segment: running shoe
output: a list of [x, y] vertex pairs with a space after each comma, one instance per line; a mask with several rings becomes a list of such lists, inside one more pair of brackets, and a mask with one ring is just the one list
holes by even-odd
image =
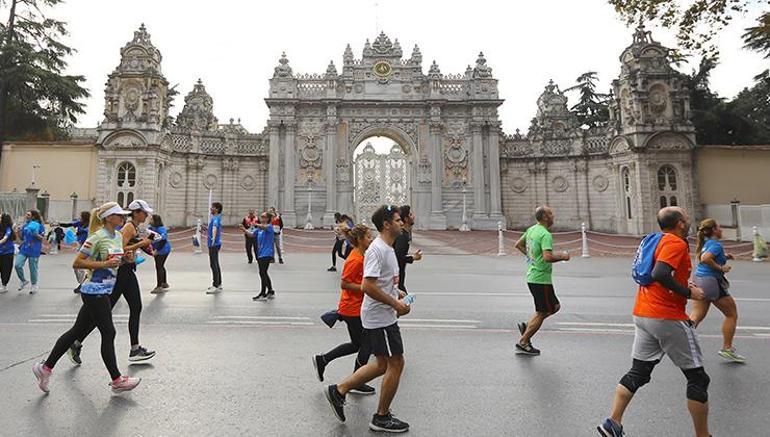
[[266, 300], [267, 296], [266, 294], [262, 293], [260, 293], [252, 298], [253, 301], [257, 301]]
[[518, 355], [519, 354], [535, 356], [540, 355], [540, 350], [535, 348], [531, 343], [525, 344], [527, 345], [522, 345], [516, 342], [515, 351]]
[[746, 358], [736, 352], [735, 348], [730, 348], [728, 349], [723, 349], [718, 352], [718, 355], [730, 361], [738, 363], [746, 363]]
[[18, 289], [19, 292], [23, 292], [30, 283], [29, 281], [25, 280], [20, 285]]
[[32, 369], [33, 373], [37, 379], [38, 383], [38, 387], [45, 393], [49, 393], [49, 381], [52, 370], [47, 368], [43, 362], [33, 364]]
[[141, 378], [126, 376], [124, 375], [119, 377], [112, 381], [109, 385], [114, 393], [118, 393], [132, 390], [138, 386], [141, 381]]
[[149, 360], [155, 356], [156, 352], [148, 350], [142, 346], [139, 347], [130, 351], [129, 358], [129, 362], [141, 362]]
[[284, 264], [284, 263], [283, 259], [279, 259], [279, 264]]
[[165, 289], [169, 289], [170, 287], [171, 286], [167, 283], [163, 283], [161, 286], [161, 288]]
[[317, 377], [320, 382], [323, 382], [324, 378], [324, 373], [326, 365], [326, 361], [322, 355], [316, 355], [312, 357], [312, 363]]
[[72, 362], [73, 364], [78, 365], [82, 364], [82, 361], [80, 356], [82, 348], [82, 344], [78, 345], [73, 344], [69, 347], [68, 352], [68, 356]]
[[269, 290], [271, 291], [268, 291], [266, 296], [268, 300], [269, 299], [274, 299], [275, 297], [275, 291], [273, 290]]
[[8, 292], [8, 289], [6, 285], [0, 285], [0, 294], [3, 294]]
[[334, 414], [340, 421], [345, 422], [344, 406], [345, 404], [345, 396], [339, 393], [337, 389], [337, 385], [329, 385], [324, 392], [327, 399]]
[[81, 284], [79, 284], [73, 291], [73, 293], [78, 294], [81, 292]]
[[351, 389], [349, 392], [354, 394], [367, 395], [371, 395], [376, 393], [376, 392], [375, 388], [371, 386], [366, 384], [362, 384], [362, 385], [356, 388]]
[[329, 268], [326, 270], [329, 272], [336, 272], [337, 270], [335, 266], [333, 266]]
[[374, 414], [372, 420], [369, 425], [369, 428], [374, 431], [393, 433], [401, 433], [409, 430], [409, 424], [396, 418], [390, 413], [383, 415]]
[[151, 292], [151, 294], [160, 294], [165, 292], [165, 289], [161, 288], [163, 287], [157, 286], [159, 287], [155, 287]]
[[527, 323], [525, 322], [521, 322], [516, 325], [521, 335], [523, 336], [527, 328]]
[[623, 431], [623, 427], [610, 418], [606, 418], [603, 423], [598, 426], [597, 429], [600, 435], [604, 437], [621, 437], [625, 435]]
[[207, 289], [206, 294], [217, 294], [223, 291], [221, 286], [217, 287], [212, 286]]
[[39, 291], [39, 287], [37, 284], [33, 284], [30, 288], [29, 294], [37, 294]]

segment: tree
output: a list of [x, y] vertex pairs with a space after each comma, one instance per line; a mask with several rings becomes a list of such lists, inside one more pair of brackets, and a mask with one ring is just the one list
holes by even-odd
[[[770, 12], [767, 12], [758, 18], [758, 25], [745, 29], [746, 32], [742, 35], [744, 42], [744, 48], [764, 54], [764, 59], [770, 59]], [[758, 81], [768, 80], [768, 76], [770, 76], [770, 69], [767, 69], [755, 77]]]
[[609, 119], [608, 98], [610, 97], [606, 94], [597, 93], [596, 88], [596, 84], [598, 81], [598, 72], [590, 71], [580, 75], [576, 80], [576, 84], [566, 89], [565, 92], [578, 91], [580, 96], [579, 102], [570, 109], [577, 117], [580, 123], [589, 127], [596, 127], [604, 125]]
[[0, 154], [3, 140], [7, 138], [22, 138], [51, 140], [65, 138], [69, 127], [77, 120], [77, 115], [84, 113], [84, 104], [78, 100], [89, 96], [89, 92], [80, 85], [86, 80], [83, 76], [63, 74], [67, 64], [65, 57], [73, 53], [73, 49], [62, 43], [60, 39], [68, 34], [65, 23], [49, 17], [43, 12], [59, 4], [63, 0], [0, 0], [0, 8], [8, 7], [8, 21], [0, 26]]
[[746, 12], [753, 8], [755, 4], [764, 3], [753, 0], [692, 0], [683, 5], [680, 0], [607, 0], [627, 24], [646, 22], [658, 24], [677, 31], [677, 38], [680, 48], [686, 51], [698, 53], [703, 58], [718, 59], [718, 49], [714, 40], [717, 34], [732, 21], [733, 17]]

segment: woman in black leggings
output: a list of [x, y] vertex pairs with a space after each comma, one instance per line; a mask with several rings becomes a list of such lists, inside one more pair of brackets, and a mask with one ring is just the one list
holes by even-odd
[[[129, 361], [134, 362], [146, 361], [154, 357], [155, 351], [144, 348], [139, 342], [139, 329], [142, 304], [139, 284], [135, 274], [136, 263], [132, 261], [121, 265], [118, 269], [116, 281], [110, 297], [112, 308], [120, 298], [124, 297], [129, 307], [129, 317], [128, 326], [131, 343], [131, 349], [129, 355]], [[145, 221], [153, 211], [145, 201], [137, 199], [129, 205], [130, 219], [121, 230], [125, 252], [133, 252], [137, 250], [146, 248], [152, 244], [153, 238], [140, 237], [137, 226]], [[71, 345], [69, 352], [71, 361], [78, 365], [82, 363], [80, 356], [83, 341], [96, 325], [92, 325], [89, 330]]]
[[37, 379], [39, 388], [44, 392], [49, 392], [49, 379], [56, 363], [76, 339], [93, 329], [94, 324], [99, 330], [101, 335], [101, 355], [112, 380], [110, 384], [113, 392], [129, 391], [136, 387], [142, 379], [122, 375], [118, 369], [114, 349], [115, 328], [112, 321], [110, 295], [116, 281], [116, 269], [124, 262], [133, 260], [133, 253], [124, 254], [121, 233], [115, 229], [123, 223], [126, 212], [115, 202], [110, 202], [92, 211], [91, 230], [89, 237], [81, 247], [72, 268], [89, 270], [87, 276], [81, 287], [81, 299], [83, 303], [72, 328], [60, 336], [46, 360], [33, 365], [33, 372]]
[[[364, 295], [362, 288], [364, 265], [364, 255], [372, 240], [371, 234], [365, 225], [360, 224], [351, 228], [344, 227], [341, 235], [353, 245], [353, 249], [350, 253], [344, 265], [341, 282], [341, 292], [337, 312], [347, 326], [350, 338], [350, 342], [339, 345], [325, 354], [312, 356], [312, 360], [318, 379], [322, 381], [326, 366], [334, 359], [357, 353], [354, 370], [356, 370], [367, 363], [370, 355], [369, 349], [363, 343], [363, 328], [360, 316], [360, 311]], [[351, 390], [352, 393], [365, 394], [373, 394], [376, 389], [364, 383], [361, 387]]]
[[9, 214], [3, 213], [0, 217], [0, 294], [8, 292], [7, 285], [11, 277], [14, 263], [14, 252], [15, 250], [13, 242], [15, 238], [15, 233], [13, 229], [13, 221]]
[[255, 224], [251, 230], [244, 229], [245, 235], [257, 238], [258, 254], [257, 260], [261, 282], [261, 289], [260, 293], [251, 299], [256, 301], [275, 298], [275, 292], [273, 288], [271, 279], [268, 273], [269, 266], [274, 261], [274, 237], [275, 239], [274, 225], [271, 223], [272, 217], [271, 213], [263, 212], [260, 217], [259, 223]]

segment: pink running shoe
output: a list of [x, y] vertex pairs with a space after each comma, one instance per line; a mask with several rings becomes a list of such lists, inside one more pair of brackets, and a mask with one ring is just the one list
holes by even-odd
[[38, 387], [45, 393], [49, 393], [49, 381], [52, 371], [46, 367], [43, 362], [33, 364], [32, 369], [33, 373], [37, 379], [38, 383]]
[[137, 387], [141, 381], [141, 378], [126, 376], [124, 375], [119, 377], [114, 380], [109, 384], [112, 389], [113, 393], [118, 393], [126, 391], [130, 391]]

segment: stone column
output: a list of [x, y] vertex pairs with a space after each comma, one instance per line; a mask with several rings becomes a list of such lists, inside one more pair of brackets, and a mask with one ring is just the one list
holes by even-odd
[[501, 185], [500, 168], [499, 141], [498, 126], [492, 125], [489, 129], [489, 140], [488, 163], [488, 167], [490, 174], [490, 220], [495, 222], [500, 221], [504, 221], [501, 204]]
[[326, 178], [326, 209], [322, 221], [322, 226], [333, 225], [334, 215], [337, 209], [336, 163], [337, 149], [337, 119], [328, 119], [326, 127], [326, 146], [324, 152], [324, 167]]
[[269, 206], [274, 206], [279, 207], [279, 201], [278, 197], [279, 191], [279, 174], [281, 166], [279, 161], [280, 157], [280, 144], [279, 127], [270, 122], [269, 131], [269, 151], [268, 182], [267, 193]]
[[430, 128], [430, 136], [432, 145], [431, 154], [431, 207], [429, 228], [443, 230], [447, 227], [445, 211], [443, 210], [442, 195], [443, 173], [444, 166], [443, 161], [443, 155], [441, 123], [431, 123]]
[[478, 122], [472, 122], [470, 126], [472, 142], [472, 180], [474, 199], [474, 207], [473, 220], [487, 220], [487, 209], [485, 199], [484, 174], [482, 131], [482, 124]]
[[75, 218], [80, 216], [77, 213], [77, 208], [78, 194], [75, 192], [73, 192], [70, 197], [72, 201], [72, 212], [71, 217]]
[[33, 183], [30, 186], [26, 188], [26, 209], [28, 210], [37, 209], [37, 200], [40, 189]]
[[296, 146], [295, 142], [296, 134], [296, 122], [292, 122], [286, 125], [285, 132], [285, 136], [284, 149], [285, 153], [284, 170], [284, 199], [282, 215], [286, 226], [293, 227], [297, 225], [294, 196], [296, 180], [296, 164], [295, 156]]
[[50, 194], [46, 191], [45, 191], [39, 196], [44, 199], [43, 207], [43, 211], [41, 211], [41, 215], [43, 219], [43, 221], [48, 221], [50, 205]]

